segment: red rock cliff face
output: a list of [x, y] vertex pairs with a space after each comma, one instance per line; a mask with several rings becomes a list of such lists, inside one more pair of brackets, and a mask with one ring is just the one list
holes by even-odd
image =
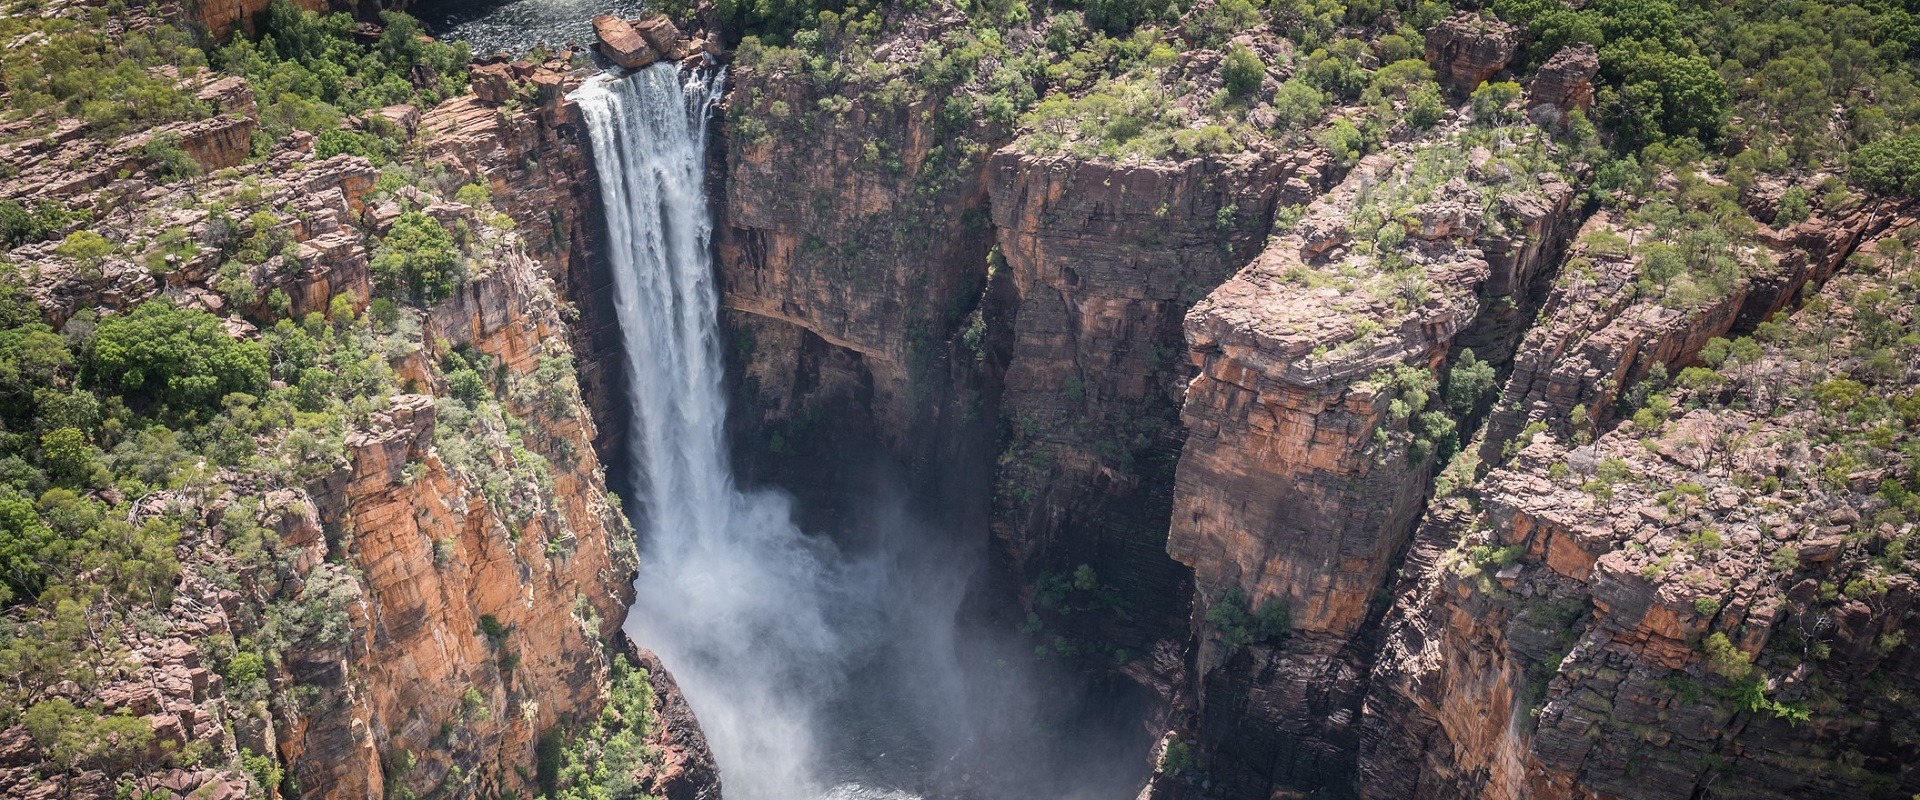
[[[350, 476], [340, 491], [317, 496], [322, 524], [354, 532], [349, 551], [360, 575], [359, 599], [351, 604], [355, 633], [342, 648], [304, 660], [305, 682], [328, 687], [338, 707], [301, 718], [280, 746], [308, 797], [353, 797], [383, 794], [385, 774], [415, 792], [438, 786], [453, 766], [502, 782], [496, 790], [533, 790], [512, 768], [530, 769], [537, 736], [554, 725], [594, 713], [607, 672], [598, 641], [617, 634], [631, 591], [628, 578], [634, 567], [630, 530], [611, 505], [596, 461], [584, 457], [593, 424], [565, 386], [560, 395], [509, 403], [510, 413], [534, 424], [538, 434], [523, 438], [548, 467], [551, 495], [527, 484], [511, 485], [508, 496], [488, 497], [481, 485], [526, 464], [449, 464], [438, 444], [470, 436], [500, 437], [495, 447], [509, 449], [505, 431], [485, 425], [444, 432], [432, 397], [416, 395], [397, 397], [385, 423], [348, 436]], [[507, 253], [491, 273], [468, 284], [424, 320], [428, 336], [497, 357], [512, 380], [534, 382], [541, 360], [567, 357], [555, 301], [533, 262]], [[397, 773], [381, 765], [403, 753], [418, 753], [413, 772]], [[497, 638], [482, 634], [481, 617], [492, 617], [508, 633]], [[437, 763], [436, 749], [450, 750], [446, 763]], [[503, 669], [498, 662], [517, 655], [513, 669]], [[447, 723], [457, 730], [449, 743], [443, 735]]]
[[[494, 195], [494, 205], [513, 219], [529, 250], [555, 282], [575, 354], [579, 384], [597, 425], [593, 446], [617, 481], [625, 469], [625, 445], [628, 423], [618, 323], [612, 300], [610, 264], [603, 251], [604, 219], [588, 135], [575, 105], [564, 99], [585, 77], [566, 66], [566, 54], [549, 63], [482, 63], [473, 70], [473, 94], [449, 100], [421, 114], [419, 133], [433, 157], [483, 181]], [[507, 111], [510, 99], [526, 110]]]
[[[1440, 143], [1368, 157], [1242, 272], [1216, 289], [1186, 316], [1187, 341], [1199, 373], [1187, 388], [1181, 417], [1189, 432], [1177, 472], [1168, 552], [1194, 570], [1197, 604], [1206, 609], [1237, 588], [1249, 611], [1284, 606], [1294, 632], [1280, 644], [1222, 645], [1212, 616], [1194, 622], [1203, 639], [1197, 663], [1198, 736], [1215, 755], [1214, 774], [1234, 796], [1253, 796], [1276, 785], [1305, 787], [1338, 781], [1350, 762], [1368, 654], [1364, 631], [1380, 610], [1377, 601], [1425, 503], [1435, 445], [1452, 431], [1431, 409], [1433, 376], [1466, 340], [1486, 347], [1506, 322], [1482, 304], [1495, 297], [1518, 297], [1551, 263], [1569, 228], [1574, 190], [1551, 172], [1524, 186], [1497, 187], [1499, 168], [1470, 155], [1449, 168], [1432, 160]], [[1369, 203], [1388, 207], [1410, 202], [1409, 211], [1387, 217], [1391, 237], [1358, 229]], [[1440, 180], [1450, 189], [1422, 202], [1418, 183]], [[1438, 151], [1443, 162], [1466, 154]]]
[[[1911, 769], [1913, 704], [1920, 665], [1912, 652], [1914, 585], [1906, 573], [1876, 583], [1851, 577], [1877, 570], [1856, 547], [1907, 536], [1894, 524], [1866, 536], [1855, 534], [1867, 496], [1847, 481], [1796, 482], [1792, 462], [1827, 458], [1846, 441], [1792, 397], [1840, 354], [1823, 343], [1854, 340], [1848, 320], [1787, 320], [1785, 336], [1802, 344], [1772, 346], [1720, 370], [1733, 381], [1717, 400], [1652, 428], [1624, 425], [1587, 446], [1571, 447], [1546, 433], [1531, 435], [1511, 461], [1478, 484], [1479, 511], [1462, 498], [1450, 501], [1424, 525], [1392, 617], [1365, 709], [1361, 788], [1363, 797], [1684, 798], [1706, 793], [1756, 797], [1905, 797], [1920, 780]], [[1870, 290], [1883, 276], [1862, 276], [1830, 296]]]
[[1001, 404], [1013, 438], [1000, 460], [993, 532], [1029, 584], [1049, 572], [1065, 575], [1084, 563], [1139, 610], [1133, 628], [1071, 632], [1144, 652], [1180, 639], [1188, 576], [1164, 556], [1171, 470], [1184, 436], [1175, 414], [1185, 379], [1178, 322], [1187, 308], [1257, 251], [1279, 199], [1279, 187], [1302, 166], [1250, 152], [1234, 158], [1112, 165], [1065, 157], [1035, 157], [1008, 148], [994, 155], [989, 170], [993, 218], [1017, 306]]
[[[737, 360], [745, 374], [739, 414], [746, 446], [774, 456], [865, 441], [916, 469], [935, 465], [952, 434], [940, 434], [981, 416], [981, 399], [964, 393], [973, 359], [954, 350], [956, 337], [983, 298], [991, 233], [985, 218], [984, 154], [956, 137], [990, 137], [983, 128], [947, 132], [936, 119], [940, 98], [888, 104], [853, 86], [826, 93], [805, 77], [766, 67], [733, 69], [724, 142], [724, 177], [711, 183], [721, 202], [716, 240], [723, 296]], [[795, 475], [798, 490], [815, 481]], [[742, 129], [741, 119], [762, 124]]]

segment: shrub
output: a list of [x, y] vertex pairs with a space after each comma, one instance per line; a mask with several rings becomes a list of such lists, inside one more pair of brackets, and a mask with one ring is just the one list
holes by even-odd
[[1345, 118], [1339, 118], [1316, 138], [1319, 144], [1323, 147], [1338, 161], [1346, 165], [1354, 164], [1367, 152], [1369, 141], [1365, 134]]
[[1479, 360], [1471, 349], [1466, 349], [1449, 373], [1446, 391], [1446, 402], [1455, 415], [1464, 418], [1476, 411], [1480, 402], [1496, 388], [1496, 374], [1492, 365]]
[[30, 209], [15, 200], [0, 200], [0, 242], [8, 248], [44, 241], [52, 238], [73, 221], [86, 218], [85, 214], [70, 213], [66, 208], [51, 200], [41, 199]]
[[1806, 220], [1810, 215], [1811, 194], [1805, 188], [1793, 185], [1784, 191], [1776, 209], [1773, 227], [1784, 228]]
[[87, 360], [87, 375], [94, 385], [121, 393], [134, 403], [160, 406], [182, 414], [198, 410], [217, 411], [219, 401], [230, 392], [261, 393], [267, 381], [267, 355], [260, 343], [232, 338], [223, 329], [218, 318], [204, 311], [178, 309], [165, 300], [149, 300], [126, 314], [105, 319], [97, 327]]
[[1486, 123], [1495, 124], [1506, 122], [1511, 116], [1507, 108], [1520, 96], [1520, 88], [1518, 84], [1510, 81], [1491, 83], [1484, 83], [1471, 94], [1471, 101], [1476, 120]]
[[1297, 78], [1291, 78], [1280, 85], [1272, 102], [1277, 124], [1281, 130], [1295, 130], [1304, 128], [1321, 118], [1328, 100], [1325, 94], [1308, 81]]
[[371, 262], [371, 270], [378, 289], [384, 294], [401, 298], [422, 306], [436, 303], [450, 295], [461, 279], [459, 272], [459, 255], [451, 235], [439, 222], [415, 210], [401, 215], [378, 246]]
[[198, 176], [201, 172], [201, 165], [180, 146], [180, 137], [176, 134], [166, 133], [155, 136], [140, 148], [139, 153], [141, 159], [146, 162], [154, 177], [163, 182], [168, 182]]
[[103, 715], [89, 709], [77, 707], [65, 699], [54, 699], [37, 703], [20, 716], [21, 722], [40, 749], [52, 762], [64, 769], [86, 766], [124, 767], [143, 754], [155, 736], [148, 722], [126, 710], [114, 715]]
[[1251, 96], [1258, 91], [1265, 77], [1265, 68], [1259, 57], [1243, 44], [1235, 44], [1228, 49], [1222, 71], [1223, 86], [1231, 99], [1240, 100]]
[[1706, 639], [1703, 645], [1703, 650], [1707, 658], [1709, 668], [1715, 673], [1731, 680], [1736, 680], [1747, 677], [1753, 669], [1750, 657], [1744, 652], [1737, 648], [1724, 633], [1715, 632]]
[[86, 230], [79, 230], [69, 234], [55, 250], [56, 254], [85, 263], [96, 262], [113, 253], [114, 247], [108, 240], [96, 233]]
[[1849, 179], [1857, 185], [1881, 193], [1920, 196], [1920, 132], [1911, 132], [1902, 135], [1870, 143], [1857, 150], [1849, 162]]
[[461, 186], [455, 195], [455, 201], [472, 207], [479, 208], [485, 207], [493, 201], [489, 188], [484, 184], [476, 182]]
[[1446, 108], [1437, 85], [1430, 82], [1410, 90], [1407, 97], [1408, 104], [1407, 117], [1408, 124], [1418, 130], [1425, 130], [1433, 127], [1444, 117]]

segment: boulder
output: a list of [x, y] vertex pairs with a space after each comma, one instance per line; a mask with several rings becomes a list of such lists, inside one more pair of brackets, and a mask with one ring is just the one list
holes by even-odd
[[629, 22], [609, 15], [600, 15], [592, 19], [601, 52], [621, 68], [638, 69], [649, 65], [659, 60], [661, 55]]
[[1526, 102], [1529, 108], [1551, 104], [1563, 111], [1590, 108], [1594, 100], [1592, 81], [1600, 66], [1597, 51], [1592, 44], [1581, 43], [1563, 48], [1550, 58], [1537, 72], [1530, 85]]
[[1437, 81], [1461, 95], [1465, 95], [1505, 68], [1517, 52], [1520, 36], [1516, 28], [1498, 20], [1476, 14], [1463, 12], [1441, 22], [1428, 32], [1425, 42], [1425, 59], [1435, 72]]
[[470, 84], [475, 96], [480, 102], [492, 105], [502, 104], [514, 96], [514, 83], [509, 66], [505, 63], [493, 63], [473, 66], [470, 71]]
[[682, 33], [666, 15], [656, 14], [650, 17], [634, 21], [630, 23], [646, 43], [667, 58], [675, 60], [685, 57], [687, 49], [686, 40]]

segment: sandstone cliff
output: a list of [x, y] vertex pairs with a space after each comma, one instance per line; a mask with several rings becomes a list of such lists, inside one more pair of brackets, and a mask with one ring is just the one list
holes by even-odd
[[[1764, 346], [1745, 338], [1735, 352], [1709, 348], [1715, 369], [1689, 369], [1671, 400], [1658, 388], [1648, 407], [1657, 410], [1579, 447], [1548, 432], [1526, 435], [1514, 458], [1462, 498], [1448, 500], [1422, 527], [1367, 700], [1361, 788], [1368, 797], [1693, 797], [1706, 791], [1758, 797], [1904, 797], [1920, 780], [1903, 754], [1912, 752], [1913, 619], [1903, 502], [1910, 466], [1895, 451], [1858, 445], [1877, 392], [1905, 393], [1904, 377], [1863, 368], [1863, 355], [1888, 344], [1876, 295], [1910, 268], [1905, 245], [1889, 236], [1873, 267], [1834, 280], [1797, 315], [1768, 327]], [[1851, 464], [1820, 473], [1817, 464]]]
[[[80, 257], [51, 243], [17, 247], [6, 259], [55, 325], [120, 313], [154, 296], [223, 316], [230, 336], [268, 339], [276, 349], [307, 340], [338, 379], [297, 372], [261, 402], [284, 404], [287, 391], [304, 392], [295, 428], [262, 429], [259, 457], [141, 500], [142, 514], [181, 516], [180, 576], [168, 608], [123, 636], [126, 647], [101, 653], [119, 666], [84, 682], [53, 685], [31, 700], [65, 699], [110, 715], [123, 709], [152, 729], [154, 745], [132, 774], [138, 788], [164, 796], [235, 797], [245, 794], [315, 797], [534, 795], [554, 788], [535, 751], [561, 746], [602, 714], [631, 587], [635, 544], [594, 452], [595, 425], [577, 385], [564, 310], [548, 272], [568, 277], [583, 255], [565, 242], [592, 211], [512, 192], [508, 182], [545, 163], [551, 173], [582, 169], [585, 156], [558, 119], [518, 118], [463, 98], [424, 115], [434, 126], [451, 117], [488, 122], [462, 131], [495, 150], [428, 143], [427, 155], [501, 188], [498, 210], [452, 200], [458, 181], [408, 181], [357, 156], [314, 157], [312, 136], [294, 133], [254, 160], [244, 143], [256, 113], [244, 81], [210, 84], [233, 114], [178, 130], [180, 144], [206, 177], [175, 183], [118, 161], [121, 178], [108, 182], [9, 181], [7, 195], [28, 201], [47, 196], [90, 211], [110, 253]], [[646, 737], [634, 777], [648, 792], [677, 798], [714, 797], [718, 781], [696, 724], [657, 662], [643, 652], [626, 656], [650, 671], [645, 719], [625, 719]], [[389, 228], [413, 211], [461, 235], [462, 278], [450, 295], [419, 310], [367, 311], [376, 286], [369, 263]], [[3, 792], [22, 797], [106, 797], [123, 777], [50, 748], [51, 741], [16, 724], [4, 732]], [[13, 148], [11, 175], [72, 174], [103, 162], [94, 149]], [[506, 212], [520, 212], [547, 241], [530, 253]], [[221, 135], [198, 136], [198, 130], [243, 129], [237, 156]]]
[[[1187, 317], [1187, 342], [1200, 373], [1187, 388], [1182, 416], [1189, 433], [1176, 478], [1168, 551], [1194, 570], [1200, 632], [1199, 736], [1218, 755], [1213, 776], [1251, 791], [1264, 784], [1308, 786], [1337, 779], [1350, 752], [1369, 648], [1361, 631], [1377, 613], [1381, 590], [1424, 505], [1435, 459], [1452, 455], [1457, 422], [1475, 410], [1443, 403], [1436, 376], [1472, 342], [1492, 358], [1503, 350], [1504, 318], [1553, 259], [1570, 226], [1575, 195], [1538, 133], [1511, 132], [1531, 145], [1497, 159], [1462, 142], [1417, 145], [1366, 158], [1329, 194], [1310, 205], [1252, 264], [1210, 294]], [[1279, 642], [1245, 642], [1245, 631], [1222, 631], [1220, 604], [1241, 604], [1240, 612], [1284, 613], [1291, 623]]]
[[1184, 437], [1175, 415], [1185, 379], [1177, 322], [1190, 306], [1252, 255], [1263, 239], [1284, 182], [1306, 166], [1255, 154], [1172, 163], [1111, 164], [1025, 154], [1009, 148], [995, 154], [988, 168], [992, 214], [1012, 286], [1011, 359], [1001, 386], [1001, 408], [1013, 432], [999, 463], [993, 531], [1026, 584], [1086, 566], [1128, 605], [1121, 619], [1096, 620], [1091, 626], [1069, 621], [1066, 634], [1143, 654], [1157, 647], [1177, 647], [1184, 621], [1188, 576], [1164, 556], [1172, 469]]
[[[963, 446], [956, 432], [976, 424], [992, 403], [969, 392], [977, 365], [957, 339], [984, 297], [992, 232], [986, 224], [985, 142], [997, 134], [976, 120], [952, 128], [942, 118], [943, 97], [880, 98], [871, 84], [821, 85], [800, 70], [768, 59], [733, 68], [723, 135], [724, 176], [713, 181], [719, 221], [716, 240], [726, 320], [743, 377], [739, 389], [743, 434], [754, 451], [782, 455], [803, 451], [842, 454], [825, 462], [864, 461], [860, 447], [876, 448], [917, 471], [940, 471], [946, 452]], [[803, 491], [818, 481], [799, 474], [782, 483]]]

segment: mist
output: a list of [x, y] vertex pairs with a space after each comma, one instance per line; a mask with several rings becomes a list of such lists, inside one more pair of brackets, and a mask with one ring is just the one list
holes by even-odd
[[987, 562], [986, 532], [933, 523], [913, 510], [887, 468], [872, 469], [842, 530], [808, 533], [795, 525], [793, 501], [778, 490], [744, 491], [736, 485], [725, 444], [726, 398], [708, 206], [702, 183], [709, 117], [725, 80], [719, 71], [690, 72], [662, 63], [623, 78], [599, 75], [573, 94], [589, 125], [599, 173], [632, 406], [633, 515], [641, 537], [641, 566], [627, 632], [660, 655], [685, 692], [719, 764], [726, 796], [738, 800], [961, 798], [1129, 798], [1145, 777], [1146, 735], [1126, 702], [1089, 703], [1070, 676], [1037, 669], [1031, 648], [1004, 621], [977, 610], [979, 581]]

